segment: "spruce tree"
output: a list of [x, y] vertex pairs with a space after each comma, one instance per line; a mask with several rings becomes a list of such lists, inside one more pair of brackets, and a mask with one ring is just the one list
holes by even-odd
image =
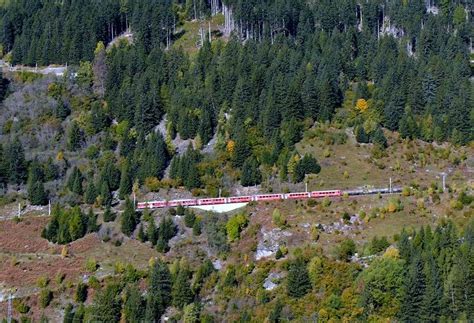
[[399, 315], [401, 320], [405, 322], [409, 321], [418, 322], [423, 321], [423, 301], [425, 297], [426, 289], [426, 279], [423, 266], [423, 262], [420, 255], [414, 255], [410, 264], [409, 265], [408, 274], [405, 281], [404, 294]]
[[83, 133], [78, 124], [76, 121], [72, 121], [70, 126], [67, 132], [67, 149], [70, 151], [75, 151], [79, 149], [82, 145], [84, 141], [84, 137]]
[[99, 226], [97, 223], [97, 215], [93, 212], [92, 208], [90, 208], [87, 217], [87, 233], [97, 232], [99, 230]]
[[112, 212], [111, 207], [110, 205], [107, 205], [103, 215], [103, 221], [106, 222], [111, 222], [115, 220], [115, 214]]
[[27, 163], [25, 159], [25, 155], [23, 146], [17, 137], [7, 147], [5, 151], [5, 168], [6, 168], [9, 180], [9, 183], [16, 184], [18, 185], [24, 183], [27, 177]]
[[132, 285], [127, 288], [125, 296], [125, 301], [123, 309], [123, 313], [127, 322], [135, 323], [139, 323], [144, 321], [145, 315], [145, 303], [141, 295], [140, 289], [136, 285]]
[[160, 260], [157, 260], [151, 269], [149, 274], [148, 289], [146, 304], [145, 322], [160, 322], [162, 316], [171, 302], [171, 293], [172, 281], [170, 272], [167, 265]]
[[173, 305], [179, 308], [182, 308], [186, 305], [192, 302], [194, 296], [193, 295], [189, 279], [190, 274], [187, 268], [180, 268], [178, 273], [174, 281], [172, 289], [172, 293]]
[[28, 197], [32, 205], [46, 205], [48, 202], [48, 197], [43, 184], [44, 176], [42, 168], [37, 159], [32, 161], [30, 166], [28, 178]]
[[96, 202], [97, 194], [96, 188], [93, 181], [93, 178], [90, 178], [87, 184], [86, 190], [84, 195], [84, 199], [85, 203], [91, 205], [95, 203]]
[[243, 186], [250, 186], [257, 185], [261, 183], [262, 177], [259, 169], [257, 160], [255, 158], [251, 157], [245, 161], [245, 162], [242, 167], [241, 184]]
[[125, 201], [125, 209], [121, 216], [121, 231], [128, 236], [132, 235], [134, 231], [137, 224], [137, 217], [136, 213], [135, 208], [132, 201], [127, 197]]
[[289, 270], [287, 280], [287, 294], [292, 297], [299, 298], [307, 294], [311, 289], [311, 283], [307, 269], [306, 265], [302, 259], [298, 259], [292, 263]]
[[122, 167], [120, 183], [119, 192], [119, 198], [122, 199], [131, 194], [132, 190], [132, 178], [130, 172], [130, 162], [126, 159]]

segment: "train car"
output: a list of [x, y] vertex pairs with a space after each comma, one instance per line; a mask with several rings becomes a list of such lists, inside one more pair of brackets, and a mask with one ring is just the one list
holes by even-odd
[[251, 196], [237, 196], [235, 197], [229, 197], [228, 199], [228, 203], [247, 203], [252, 201], [253, 199], [253, 197]]
[[329, 191], [313, 191], [311, 192], [311, 196], [312, 198], [331, 197], [335, 197], [343, 195], [341, 190], [331, 190]]
[[206, 199], [201, 199], [197, 200], [197, 205], [211, 205], [226, 204], [226, 198], [204, 198]]
[[151, 203], [145, 202], [140, 202], [138, 203], [137, 204], [137, 209], [147, 209], [151, 207]]
[[163, 208], [167, 207], [168, 202], [165, 200], [161, 201], [154, 201], [150, 203], [152, 208]]
[[272, 201], [284, 199], [284, 194], [263, 194], [259, 195], [255, 195], [255, 201]]
[[172, 200], [167, 202], [167, 206], [172, 207], [176, 207], [180, 205], [183, 206], [193, 206], [197, 205], [197, 200], [195, 199], [184, 199], [180, 200]]
[[286, 197], [286, 199], [303, 199], [311, 197], [311, 194], [308, 192], [299, 192], [297, 193], [289, 193], [285, 195]]

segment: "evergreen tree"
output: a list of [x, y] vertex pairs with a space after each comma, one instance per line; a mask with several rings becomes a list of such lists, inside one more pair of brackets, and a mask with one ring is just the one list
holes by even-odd
[[70, 151], [75, 151], [81, 148], [84, 141], [84, 135], [81, 129], [76, 121], [72, 121], [70, 126], [67, 132], [67, 149]]
[[250, 186], [257, 185], [261, 183], [262, 177], [259, 169], [257, 160], [253, 157], [249, 157], [245, 162], [242, 167], [241, 184], [243, 186]]
[[121, 216], [121, 231], [125, 234], [129, 236], [133, 233], [135, 229], [138, 222], [136, 211], [132, 201], [127, 197], [125, 201], [125, 209]]
[[112, 211], [110, 205], [107, 205], [103, 215], [103, 221], [106, 222], [110, 222], [115, 220], [115, 215]]
[[185, 209], [184, 216], [184, 220], [186, 227], [191, 228], [193, 227], [196, 220], [196, 218], [195, 213], [191, 210], [189, 209]]
[[152, 243], [153, 247], [157, 242], [159, 237], [159, 233], [156, 227], [154, 218], [152, 217], [151, 216], [148, 222], [147, 233], [148, 240]]
[[307, 294], [311, 289], [311, 283], [307, 269], [306, 265], [302, 259], [298, 259], [292, 263], [289, 270], [287, 280], [287, 294], [292, 297], [299, 298]]
[[388, 145], [387, 140], [385, 136], [381, 127], [380, 126], [376, 128], [376, 129], [371, 136], [371, 141], [378, 146], [382, 148], [386, 148]]
[[97, 194], [96, 188], [93, 181], [93, 178], [90, 178], [87, 184], [86, 190], [84, 195], [84, 199], [85, 203], [91, 205], [95, 203], [96, 202]]
[[130, 172], [130, 164], [128, 160], [125, 160], [125, 161], [122, 167], [121, 177], [120, 181], [119, 196], [122, 199], [131, 194], [132, 190], [132, 178]]
[[416, 254], [413, 258], [409, 266], [407, 277], [405, 281], [403, 301], [402, 302], [400, 312], [400, 319], [403, 321], [423, 321], [423, 301], [426, 291], [426, 279], [423, 266], [423, 262], [420, 255]]
[[120, 292], [121, 294], [121, 289], [119, 285], [114, 283], [110, 283], [107, 285], [95, 295], [93, 303], [90, 309], [89, 316], [91, 320], [99, 322], [116, 322], [120, 321], [120, 317], [121, 307], [122, 302]]
[[159, 322], [166, 309], [171, 304], [171, 289], [172, 285], [170, 272], [166, 264], [165, 264], [158, 259], [150, 270], [148, 285], [148, 290], [146, 303], [145, 322]]
[[21, 143], [18, 138], [15, 138], [7, 147], [5, 151], [5, 168], [6, 168], [9, 180], [9, 183], [16, 184], [18, 185], [24, 183], [27, 177], [27, 163], [25, 159], [24, 149]]
[[427, 258], [425, 269], [426, 275], [426, 290], [424, 295], [423, 304], [423, 320], [431, 322], [437, 322], [442, 315], [443, 295], [443, 290], [442, 281], [439, 272], [438, 266], [435, 261], [431, 254]]
[[90, 208], [87, 217], [87, 233], [97, 232], [99, 230], [99, 226], [97, 223], [97, 215], [93, 212], [92, 208]]
[[28, 179], [28, 197], [32, 205], [46, 205], [48, 202], [48, 196], [44, 189], [43, 180], [44, 180], [44, 176], [42, 168], [37, 159], [34, 159], [30, 165]]
[[111, 205], [112, 201], [112, 195], [108, 184], [105, 180], [103, 183], [102, 181], [101, 191], [100, 195], [102, 199], [102, 205], [107, 207]]
[[180, 268], [178, 273], [174, 281], [172, 289], [172, 293], [173, 305], [179, 308], [183, 308], [186, 305], [192, 302], [194, 296], [193, 295], [190, 284], [189, 279], [190, 274], [187, 268]]
[[141, 295], [140, 289], [136, 285], [132, 285], [127, 288], [126, 293], [124, 306], [123, 311], [126, 321], [132, 323], [139, 323], [144, 321], [145, 315], [145, 303]]

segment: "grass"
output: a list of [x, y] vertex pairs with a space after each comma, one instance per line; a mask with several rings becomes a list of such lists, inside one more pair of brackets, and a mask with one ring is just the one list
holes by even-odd
[[173, 47], [178, 48], [183, 48], [187, 52], [191, 54], [196, 53], [199, 49], [200, 36], [199, 34], [200, 28], [203, 28], [205, 34], [208, 35], [209, 24], [210, 22], [212, 38], [213, 40], [221, 38], [220, 29], [224, 23], [224, 16], [220, 14], [215, 16], [208, 20], [200, 21], [196, 20], [184, 22], [183, 26], [179, 29], [177, 33], [179, 38], [174, 42]]

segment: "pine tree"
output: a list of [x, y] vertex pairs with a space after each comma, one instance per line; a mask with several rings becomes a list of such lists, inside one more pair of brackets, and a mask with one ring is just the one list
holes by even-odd
[[152, 217], [151, 217], [148, 222], [147, 233], [148, 240], [152, 243], [153, 246], [156, 245], [157, 241], [159, 237], [159, 233], [156, 227], [154, 218]]
[[186, 227], [191, 228], [192, 228], [196, 220], [196, 217], [193, 211], [189, 209], [185, 209], [184, 220]]
[[435, 261], [432, 255], [430, 254], [426, 263], [425, 272], [426, 270], [426, 290], [423, 301], [423, 320], [430, 322], [437, 322], [440, 317], [442, 313], [443, 295], [443, 290], [442, 281], [439, 272], [438, 266]]
[[72, 121], [67, 133], [67, 149], [70, 151], [75, 151], [81, 148], [82, 145], [84, 141], [84, 137], [83, 133], [78, 124], [76, 121]]
[[386, 148], [388, 145], [387, 140], [385, 136], [381, 127], [380, 126], [376, 128], [376, 129], [371, 136], [371, 141], [375, 144], [381, 148]]
[[189, 276], [190, 274], [187, 268], [180, 268], [172, 288], [172, 293], [173, 305], [179, 308], [183, 308], [186, 305], [192, 302], [194, 296], [192, 292], [189, 280]]
[[150, 270], [146, 305], [145, 322], [160, 322], [162, 316], [171, 302], [171, 275], [167, 265], [162, 262], [158, 259]]
[[102, 199], [102, 205], [108, 207], [106, 206], [110, 206], [112, 202], [112, 195], [110, 191], [108, 183], [105, 181], [103, 181], [101, 187], [101, 191], [100, 195]]
[[96, 188], [93, 181], [93, 178], [90, 178], [88, 182], [84, 196], [84, 202], [90, 205], [94, 204], [96, 202], [97, 194]]
[[109, 283], [106, 287], [99, 291], [94, 298], [94, 302], [90, 308], [90, 317], [93, 318], [93, 321], [102, 322], [116, 322], [120, 321], [121, 303], [122, 305], [121, 294], [121, 289], [119, 285], [114, 283]]
[[97, 215], [93, 212], [92, 208], [90, 208], [87, 217], [87, 233], [97, 232], [99, 230], [99, 226], [97, 223]]
[[423, 301], [426, 291], [426, 279], [423, 266], [423, 262], [420, 255], [415, 254], [409, 266], [407, 278], [405, 279], [404, 294], [399, 314], [402, 321], [411, 321], [418, 322], [423, 320]]
[[130, 164], [128, 160], [125, 160], [125, 161], [122, 167], [121, 177], [120, 182], [119, 195], [120, 199], [124, 199], [127, 196], [132, 192], [132, 180], [130, 172]]
[[28, 178], [28, 197], [32, 205], [46, 205], [48, 202], [48, 196], [44, 189], [43, 180], [44, 180], [44, 176], [42, 168], [37, 159], [32, 161], [30, 166]]
[[135, 208], [132, 201], [127, 197], [125, 201], [125, 209], [121, 217], [121, 231], [125, 234], [129, 236], [133, 233], [137, 224], [137, 217], [136, 213]]
[[126, 293], [124, 306], [123, 311], [126, 321], [132, 323], [139, 323], [144, 321], [145, 315], [145, 303], [141, 295], [140, 289], [136, 285], [132, 285], [127, 288]]
[[110, 222], [115, 220], [115, 215], [111, 210], [111, 209], [110, 205], [107, 205], [103, 215], [103, 221], [106, 222]]
[[257, 185], [261, 183], [262, 177], [259, 169], [257, 160], [253, 157], [249, 157], [245, 162], [242, 167], [241, 184], [243, 186], [250, 186]]
[[292, 263], [289, 270], [287, 280], [287, 294], [292, 297], [299, 298], [307, 294], [311, 289], [311, 283], [307, 269], [306, 265], [302, 259], [298, 259]]
[[5, 168], [6, 168], [9, 180], [9, 183], [17, 184], [18, 185], [24, 183], [27, 177], [27, 163], [25, 159], [24, 149], [21, 143], [17, 137], [7, 147], [5, 151]]
[[145, 232], [143, 228], [143, 224], [139, 226], [139, 230], [137, 235], [137, 239], [141, 242], [146, 242], [147, 240], [147, 234], [146, 236]]

